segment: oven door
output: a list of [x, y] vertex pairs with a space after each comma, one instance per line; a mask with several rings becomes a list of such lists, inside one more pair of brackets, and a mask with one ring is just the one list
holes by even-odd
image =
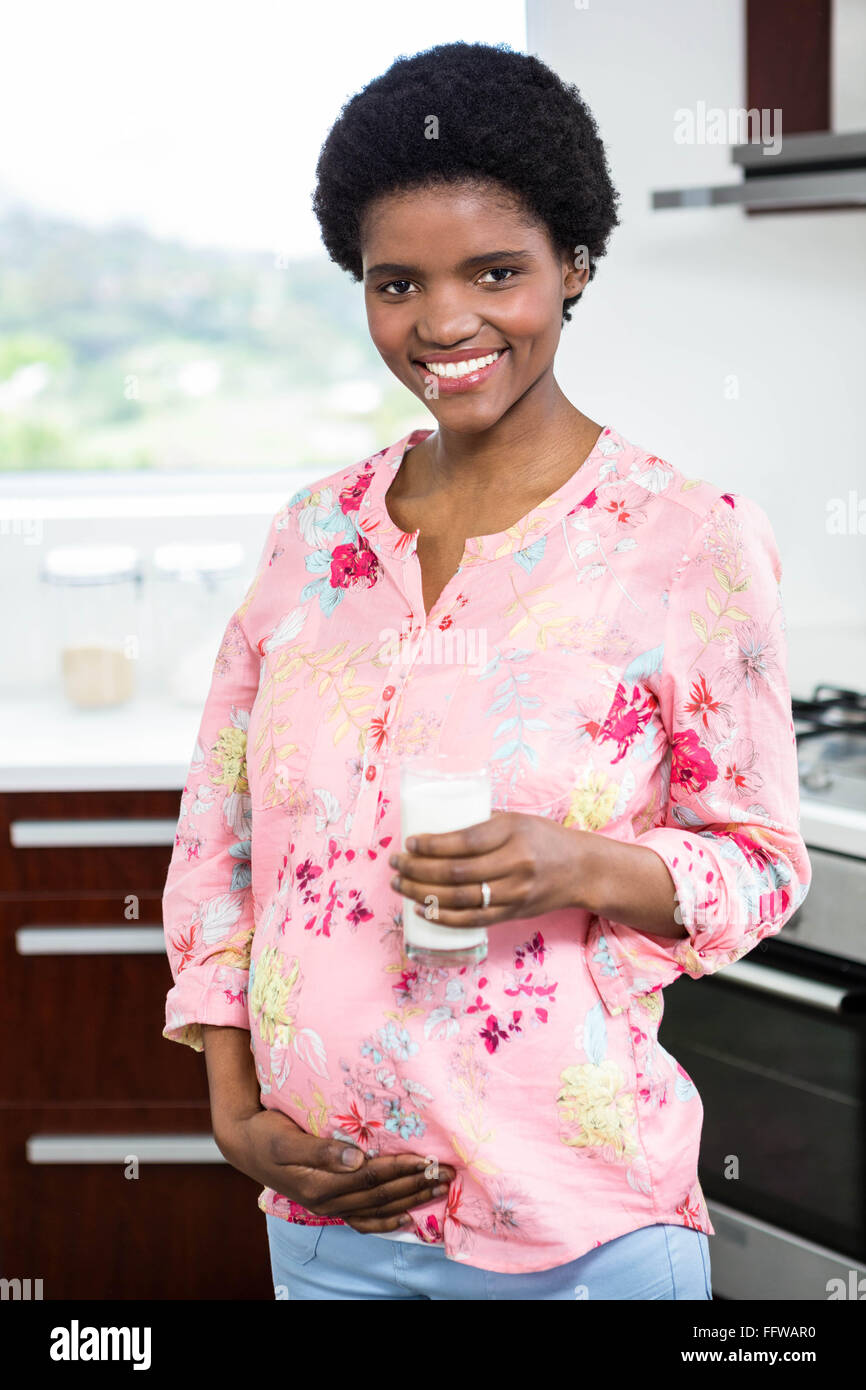
[[828, 1282], [837, 1278], [855, 1287], [866, 1268], [866, 967], [772, 939], [760, 943], [746, 958], [697, 981], [685, 976], [667, 989], [659, 1041], [686, 1069], [699, 1090], [704, 1108], [699, 1175], [717, 1232], [711, 1244], [714, 1292], [718, 1297], [767, 1299], [849, 1297]]

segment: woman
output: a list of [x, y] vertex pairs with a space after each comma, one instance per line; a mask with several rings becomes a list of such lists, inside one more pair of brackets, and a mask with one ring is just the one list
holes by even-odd
[[[363, 283], [371, 337], [389, 369], [427, 407], [436, 422], [296, 493], [273, 519], [254, 581], [226, 629], [195, 749], [163, 901], [172, 976], [164, 1035], [205, 1052], [216, 1142], [230, 1163], [261, 1184], [278, 1298], [710, 1299], [708, 1235], [714, 1233], [696, 1172], [703, 1108], [692, 1081], [658, 1041], [664, 985], [718, 971], [782, 928], [806, 895], [811, 869], [798, 828], [798, 788], [775, 540], [762, 508], [651, 455], [570, 404], [552, 374], [557, 342], [617, 223], [616, 198], [595, 124], [579, 95], [536, 59], [496, 46], [449, 44], [399, 61], [346, 105], [321, 151], [314, 205], [330, 257]], [[405, 755], [468, 752], [491, 765], [495, 814], [465, 831], [399, 843], [399, 763]], [[401, 896], [423, 914], [432, 894], [444, 926], [488, 926], [488, 958], [460, 969], [417, 966], [403, 953]], [[429, 639], [445, 632], [464, 640], [447, 660]]]

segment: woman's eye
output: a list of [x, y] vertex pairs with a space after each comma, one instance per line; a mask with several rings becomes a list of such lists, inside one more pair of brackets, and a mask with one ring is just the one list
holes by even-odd
[[[404, 279], [390, 281], [380, 287], [380, 291], [392, 297], [398, 297], [408, 292], [411, 287], [412, 282]], [[498, 278], [492, 282], [498, 284], [509, 283], [504, 277], [513, 278], [520, 273], [512, 268], [502, 267], [494, 267], [487, 271], [483, 272], [483, 275], [493, 275], [503, 278]]]
[[[501, 267], [495, 267], [483, 273], [486, 274], [506, 274], [513, 277], [517, 272], [509, 268]], [[493, 283], [507, 283], [505, 280], [498, 280]]]

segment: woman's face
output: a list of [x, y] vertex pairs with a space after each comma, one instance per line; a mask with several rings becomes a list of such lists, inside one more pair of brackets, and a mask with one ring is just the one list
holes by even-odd
[[[581, 291], [589, 271], [576, 269], [570, 259], [556, 255], [545, 227], [526, 225], [531, 220], [510, 195], [496, 186], [441, 185], [384, 196], [368, 207], [362, 222], [362, 255], [367, 318], [373, 343], [392, 373], [426, 404], [438, 422], [453, 430], [473, 432], [491, 428], [551, 367], [561, 333], [563, 300]], [[429, 364], [439, 356], [475, 360], [499, 350], [496, 363], [464, 378], [434, 374]]]

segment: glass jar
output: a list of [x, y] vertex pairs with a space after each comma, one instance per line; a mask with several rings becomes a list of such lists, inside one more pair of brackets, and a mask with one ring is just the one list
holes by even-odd
[[52, 548], [45, 555], [39, 577], [51, 587], [53, 634], [65, 698], [74, 706], [84, 709], [99, 709], [120, 705], [132, 698], [136, 687], [136, 663], [139, 657], [140, 604], [142, 576], [137, 549], [128, 545], [91, 545]]
[[169, 544], [156, 547], [153, 556], [153, 602], [154, 662], [159, 694], [179, 704], [201, 707], [206, 700], [223, 634], [232, 613], [240, 601], [239, 579], [242, 574], [245, 550], [239, 542], [208, 544]]

